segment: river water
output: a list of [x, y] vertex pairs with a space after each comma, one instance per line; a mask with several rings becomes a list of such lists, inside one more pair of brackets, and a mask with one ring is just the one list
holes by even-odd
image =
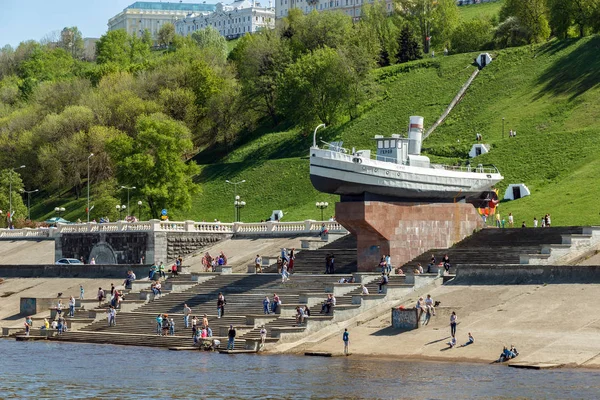
[[179, 352], [153, 348], [47, 342], [18, 342], [11, 340], [0, 340], [0, 398], [100, 398], [123, 399], [137, 398], [262, 399], [463, 399], [471, 398], [494, 399], [532, 398], [537, 399], [600, 399], [600, 371], [564, 369], [535, 371], [521, 370], [493, 365], [396, 361], [347, 357], [326, 358], [283, 355], [226, 355], [204, 352]]

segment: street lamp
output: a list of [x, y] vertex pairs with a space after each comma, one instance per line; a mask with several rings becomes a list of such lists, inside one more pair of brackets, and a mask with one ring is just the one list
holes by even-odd
[[141, 200], [137, 202], [138, 208], [138, 217], [140, 221], [142, 220], [141, 211], [142, 202]]
[[237, 208], [235, 205], [235, 201], [239, 200], [239, 196], [237, 196], [237, 187], [238, 185], [246, 182], [246, 180], [242, 180], [238, 182], [232, 182], [228, 180], [225, 180], [226, 183], [234, 185], [234, 200], [235, 198], [234, 205], [234, 221], [236, 221], [237, 217]]
[[130, 190], [136, 189], [136, 187], [134, 186], [129, 187], [125, 186], [121, 186], [121, 189], [126, 189], [127, 191], [127, 208], [129, 211], [130, 201], [129, 203], [130, 197]]
[[505, 119], [506, 118], [502, 117], [502, 137], [504, 140], [504, 127]]
[[237, 223], [240, 219], [240, 215], [241, 215], [240, 211], [246, 204], [246, 202], [240, 200], [240, 196], [236, 196], [235, 198], [234, 205], [236, 212], [236, 221]]
[[31, 220], [30, 215], [30, 197], [31, 193], [34, 193], [39, 191], [39, 189], [31, 190], [32, 191], [27, 191], [23, 189], [21, 189], [21, 192], [27, 194], [27, 198], [28, 216], [28, 220]]
[[90, 158], [94, 156], [95, 155], [91, 152], [87, 159], [87, 222], [89, 225], [90, 219]]
[[328, 206], [328, 202], [317, 202], [315, 206], [321, 210], [321, 221], [325, 220], [324, 219], [323, 213], [324, 211]]
[[21, 165], [21, 166], [13, 168], [10, 169], [9, 176], [9, 212], [8, 216], [9, 220], [9, 226], [12, 226], [13, 213], [12, 206], [12, 173], [13, 173], [15, 169], [21, 169], [26, 167], [25, 165]]
[[61, 217], [61, 213], [65, 212], [65, 208], [63, 207], [55, 207], [54, 211], [57, 213], [59, 218]]
[[119, 213], [119, 220], [122, 220], [122, 213], [127, 207], [124, 205], [116, 205], [116, 208]]

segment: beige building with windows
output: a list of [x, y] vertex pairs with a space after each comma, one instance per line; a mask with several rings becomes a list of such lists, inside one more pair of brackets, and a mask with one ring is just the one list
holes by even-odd
[[175, 23], [176, 33], [183, 36], [187, 36], [198, 30], [206, 28], [210, 26], [218, 30], [220, 34], [228, 39], [236, 38], [245, 34], [255, 32], [262, 29], [273, 29], [275, 26], [275, 10], [269, 5], [263, 6], [259, 1], [245, 0], [239, 0], [226, 5], [218, 3], [214, 12], [192, 13], [181, 19]]
[[124, 9], [123, 11], [108, 20], [108, 31], [123, 29], [130, 35], [141, 36], [146, 28], [151, 34], [156, 41], [158, 32], [163, 25], [167, 23], [173, 23], [191, 13], [211, 12], [215, 10], [215, 4], [204, 4], [176, 2], [161, 2], [137, 1]]
[[[340, 11], [354, 18], [360, 18], [361, 14], [361, 8], [365, 3], [374, 2], [371, 0], [275, 0], [276, 2], [275, 7], [277, 19], [283, 18], [287, 16], [290, 9], [295, 8], [300, 9], [305, 15], [315, 10], [319, 12], [326, 11]], [[393, 4], [392, 0], [386, 0], [386, 9], [391, 13], [393, 9]]]

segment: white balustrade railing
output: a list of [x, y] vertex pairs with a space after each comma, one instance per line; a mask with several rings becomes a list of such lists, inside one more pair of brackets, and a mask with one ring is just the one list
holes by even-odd
[[256, 223], [244, 223], [240, 222], [232, 223], [184, 221], [169, 221], [149, 220], [151, 221], [131, 222], [121, 221], [105, 223], [58, 224], [58, 227], [32, 229], [28, 228], [20, 229], [0, 229], [0, 238], [52, 237], [56, 234], [75, 234], [108, 232], [180, 232], [203, 233], [236, 234], [266, 236], [274, 233], [279, 234], [315, 234], [321, 232], [323, 225], [329, 233], [346, 234], [347, 230], [340, 224], [334, 221], [317, 221], [311, 220], [292, 222], [271, 221]]

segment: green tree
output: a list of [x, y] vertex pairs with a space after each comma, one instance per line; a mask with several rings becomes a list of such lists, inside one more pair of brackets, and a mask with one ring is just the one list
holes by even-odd
[[484, 18], [476, 18], [471, 20], [462, 22], [454, 31], [451, 38], [451, 49], [453, 53], [461, 53], [482, 50], [491, 47], [493, 35], [492, 30], [492, 26], [489, 20]]
[[351, 61], [334, 49], [326, 47], [314, 51], [303, 56], [286, 70], [280, 82], [279, 89], [280, 93], [279, 98], [283, 108], [290, 121], [296, 121], [308, 128], [318, 120], [328, 125], [337, 121], [345, 111], [348, 112], [355, 103], [356, 94], [353, 89], [360, 88], [361, 80]]
[[208, 57], [214, 58], [214, 62], [210, 64], [224, 64], [228, 54], [228, 47], [225, 39], [214, 27], [210, 26], [204, 29], [196, 31], [192, 35], [192, 39], [197, 43], [199, 47], [205, 55], [205, 59]]
[[241, 93], [247, 106], [261, 115], [268, 115], [274, 125], [278, 124], [280, 114], [277, 104], [277, 80], [283, 73], [292, 60], [292, 54], [288, 45], [287, 41], [282, 40], [278, 33], [274, 31], [266, 31], [259, 34], [243, 36], [230, 56], [236, 67], [241, 84]]
[[500, 13], [500, 18], [502, 22], [511, 16], [516, 17], [518, 22], [528, 34], [528, 39], [529, 43], [536, 43], [544, 41], [548, 39], [550, 35], [550, 29], [547, 17], [548, 11], [546, 4], [546, 0], [506, 0], [502, 6]]
[[199, 192], [199, 186], [191, 180], [199, 171], [199, 167], [192, 161], [186, 162], [193, 148], [190, 131], [181, 123], [168, 118], [162, 114], [154, 114], [149, 116], [144, 116], [139, 119], [137, 127], [137, 134], [135, 140], [129, 136], [123, 134], [110, 141], [108, 145], [109, 152], [113, 160], [117, 160], [117, 172], [120, 184], [135, 185], [138, 191], [146, 200], [152, 216], [158, 217], [161, 209], [189, 209], [193, 195]]
[[398, 52], [398, 44], [396, 40], [398, 29], [391, 18], [388, 16], [387, 3], [382, 0], [377, 0], [373, 3], [366, 3], [362, 6], [361, 13], [362, 17], [360, 23], [363, 26], [370, 32], [369, 36], [373, 37], [378, 42], [379, 52], [377, 63], [382, 67], [390, 65], [393, 60], [393, 56]]
[[0, 210], [4, 211], [1, 213], [0, 224], [1, 227], [8, 227], [8, 219], [9, 203], [11, 202], [10, 193], [11, 181], [12, 183], [12, 198], [13, 224], [18, 220], [24, 220], [27, 216], [27, 208], [23, 201], [22, 196], [20, 191], [24, 188], [19, 172], [8, 169], [4, 169], [0, 171]]
[[561, 38], [566, 38], [570, 27], [574, 25], [577, 29], [579, 36], [582, 37], [593, 28], [595, 23], [598, 23], [597, 19], [600, 8], [600, 2], [597, 0], [547, 0], [548, 4], [550, 25], [555, 35]]
[[398, 52], [396, 55], [397, 63], [403, 63], [414, 60], [421, 59], [422, 57], [421, 45], [419, 40], [416, 36], [412, 27], [408, 22], [402, 28], [398, 37]]
[[528, 43], [529, 39], [529, 33], [526, 28], [521, 25], [517, 17], [511, 16], [506, 19], [498, 25], [494, 34], [494, 39], [496, 46], [501, 48], [522, 46]]
[[441, 45], [446, 45], [450, 38], [452, 32], [459, 22], [459, 15], [457, 6], [455, 0], [395, 0], [399, 14], [405, 19], [413, 23], [418, 29], [424, 51], [428, 55], [430, 45], [440, 46]]
[[353, 32], [353, 25], [351, 17], [339, 11], [320, 13], [314, 10], [306, 16], [302, 15], [302, 11], [294, 8], [284, 20], [283, 25], [287, 31], [283, 35], [287, 35], [290, 40], [291, 47], [296, 57], [298, 57], [305, 53], [324, 47], [336, 48], [344, 46], [352, 38]]
[[172, 42], [175, 35], [175, 26], [171, 23], [166, 23], [161, 26], [158, 32], [157, 41], [160, 46], [169, 46]]
[[68, 53], [72, 55], [73, 58], [80, 59], [84, 56], [84, 42], [82, 34], [78, 28], [75, 26], [73, 27], [65, 27], [61, 32], [59, 41], [58, 46], [64, 50]]
[[431, 35], [431, 39], [432, 45], [436, 47], [447, 46], [452, 36], [453, 32], [459, 24], [460, 20], [459, 12], [456, 0], [438, 0], [434, 2], [433, 14], [432, 12], [433, 19]]
[[130, 47], [128, 41], [128, 36], [125, 30], [120, 29], [108, 32], [100, 38], [96, 44], [96, 60], [97, 64], [114, 63], [121, 66], [125, 66], [129, 63], [130, 55]]

